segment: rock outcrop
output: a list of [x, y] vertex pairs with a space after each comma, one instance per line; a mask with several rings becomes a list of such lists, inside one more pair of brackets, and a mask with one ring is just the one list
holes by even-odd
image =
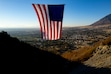
[[100, 47], [99, 45], [93, 53], [92, 57], [90, 58], [86, 61], [84, 63], [89, 66], [96, 67], [100, 68], [103, 67], [111, 68], [111, 45], [100, 45]]

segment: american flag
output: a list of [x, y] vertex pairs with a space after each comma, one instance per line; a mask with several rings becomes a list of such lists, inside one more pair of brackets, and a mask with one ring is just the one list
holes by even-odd
[[63, 4], [59, 5], [52, 5], [38, 4], [32, 4], [35, 10], [38, 17], [39, 23], [40, 23], [40, 27], [42, 38], [42, 39], [47, 40], [56, 40], [61, 38], [62, 32], [62, 21], [63, 17], [64, 5]]

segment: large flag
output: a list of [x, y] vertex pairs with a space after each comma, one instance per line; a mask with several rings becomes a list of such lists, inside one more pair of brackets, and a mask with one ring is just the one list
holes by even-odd
[[42, 39], [47, 40], [56, 40], [61, 38], [62, 32], [62, 25], [63, 15], [64, 9], [64, 5], [52, 5], [38, 4], [32, 4], [35, 10], [38, 17], [39, 23], [40, 23], [40, 27], [42, 38]]

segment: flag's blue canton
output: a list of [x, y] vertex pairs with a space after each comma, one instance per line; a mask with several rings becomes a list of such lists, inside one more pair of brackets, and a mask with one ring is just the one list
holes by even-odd
[[57, 21], [62, 21], [63, 17], [63, 15], [64, 5], [48, 5], [49, 12], [50, 20]]

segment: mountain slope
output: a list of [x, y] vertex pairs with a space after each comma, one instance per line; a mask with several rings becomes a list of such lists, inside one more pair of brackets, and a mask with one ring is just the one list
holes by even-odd
[[93, 56], [83, 63], [85, 63], [87, 65], [94, 67], [106, 67], [111, 68], [111, 45], [100, 45], [100, 47], [99, 45], [93, 53]]
[[97, 68], [102, 67], [106, 67], [111, 68], [111, 35], [110, 37], [105, 40], [104, 40], [101, 42], [100, 43], [95, 49], [92, 54], [92, 58], [91, 56], [87, 61], [83, 62], [87, 65], [94, 67], [99, 67]]
[[92, 26], [94, 26], [105, 25], [110, 24], [111, 26], [111, 14], [108, 15], [104, 17], [98, 21], [92, 24]]
[[3, 73], [22, 73], [39, 74], [110, 74], [111, 71], [107, 68], [97, 68], [84, 65], [82, 63], [76, 62], [72, 62], [67, 60], [63, 58], [58, 55], [56, 55], [46, 51], [40, 50], [37, 48], [33, 47], [30, 45], [18, 40], [17, 38], [10, 37], [10, 35], [9, 35], [5, 32], [1, 32], [0, 35], [0, 52], [1, 56], [0, 59], [0, 63], [1, 67], [0, 65], [1, 71]]
[[1, 63], [0, 61], [1, 65], [1, 67], [0, 65], [2, 71], [3, 71], [4, 74], [5, 72], [12, 73], [30, 73], [31, 71], [31, 74], [35, 73], [38, 74], [38, 73], [43, 74], [67, 74], [69, 68], [68, 67], [68, 63], [70, 62], [64, 59], [58, 55], [53, 54], [42, 50], [40, 50], [37, 48], [33, 47], [30, 45], [18, 40], [17, 38], [13, 38], [5, 32], [1, 32], [0, 35], [0, 50], [1, 58], [0, 56]]
[[111, 60], [111, 36], [109, 37], [105, 40], [97, 42], [91, 46], [87, 47], [85, 47], [75, 50], [69, 51], [71, 52], [68, 51], [62, 54], [63, 57], [72, 61], [81, 61], [81, 62], [85, 61], [85, 65], [88, 65], [94, 67], [100, 67], [98, 68], [102, 67], [106, 67], [110, 68], [111, 66], [111, 62], [110, 64]]
[[[80, 54], [79, 52], [80, 57], [79, 57], [77, 57], [78, 56], [77, 52], [78, 53], [76, 50], [75, 54], [73, 54], [72, 53], [73, 58], [75, 57], [73, 55], [76, 55], [75, 58], [78, 58], [77, 60], [82, 60], [79, 58], [81, 57], [82, 58], [84, 58], [88, 56], [86, 55], [85, 57], [85, 53], [89, 53], [91, 54], [91, 57], [87, 60], [83, 62], [82, 63], [88, 66], [86, 67], [83, 66], [83, 65], [77, 67], [73, 69], [71, 73], [69, 74], [111, 74], [111, 36], [105, 40], [101, 41], [100, 41], [96, 43], [90, 48], [91, 47], [87, 48], [86, 48], [85, 52], [83, 50]], [[110, 71], [103, 69], [105, 68], [109, 68]], [[95, 69], [100, 69], [98, 71]], [[90, 51], [87, 50], [92, 50]], [[91, 68], [86, 68], [89, 67]]]

